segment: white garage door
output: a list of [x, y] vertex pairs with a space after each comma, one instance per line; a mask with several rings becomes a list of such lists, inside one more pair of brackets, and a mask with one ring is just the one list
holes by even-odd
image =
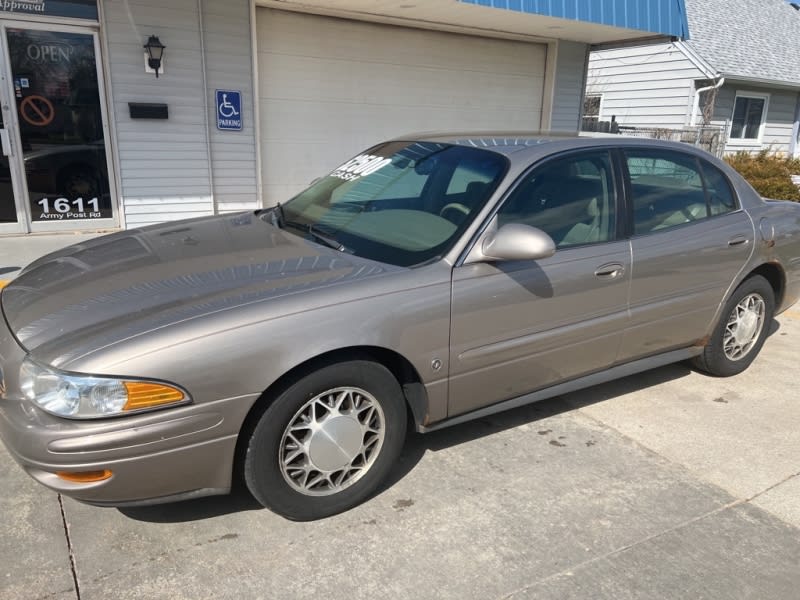
[[258, 12], [258, 29], [262, 160], [266, 206], [288, 199], [314, 179], [344, 162], [350, 156], [386, 138], [423, 131], [502, 129], [511, 130], [535, 130], [540, 127], [546, 52], [545, 45], [383, 25], [261, 8]]

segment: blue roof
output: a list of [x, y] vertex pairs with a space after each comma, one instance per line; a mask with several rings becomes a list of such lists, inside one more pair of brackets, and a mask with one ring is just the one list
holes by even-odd
[[546, 16], [587, 22], [646, 32], [651, 35], [662, 35], [688, 39], [689, 35], [684, 0], [459, 0], [462, 2], [490, 7]]

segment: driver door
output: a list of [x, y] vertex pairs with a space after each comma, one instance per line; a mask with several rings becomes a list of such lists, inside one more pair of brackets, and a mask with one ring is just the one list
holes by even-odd
[[541, 228], [553, 238], [558, 249], [552, 257], [537, 261], [511, 261], [457, 266], [452, 273], [451, 363], [448, 412], [450, 417], [509, 399], [611, 366], [616, 359], [628, 318], [628, 299], [631, 269], [629, 241], [617, 239], [618, 192], [610, 152], [592, 150], [549, 161], [524, 177], [498, 211], [498, 225], [521, 223]]

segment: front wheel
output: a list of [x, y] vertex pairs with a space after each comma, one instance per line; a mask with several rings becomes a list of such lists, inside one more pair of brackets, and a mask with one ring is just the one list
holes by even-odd
[[766, 339], [775, 308], [774, 292], [768, 281], [760, 275], [754, 275], [745, 280], [734, 292], [726, 304], [719, 322], [702, 354], [694, 359], [694, 363], [699, 369], [716, 376], [731, 376], [742, 372], [748, 368], [760, 351]]
[[384, 480], [400, 453], [406, 434], [406, 410], [401, 388], [391, 372], [380, 364], [363, 360], [355, 360], [326, 366], [309, 374], [281, 393], [263, 414], [252, 433], [247, 445], [244, 463], [245, 481], [251, 493], [264, 506], [289, 519], [303, 521], [326, 517], [349, 509], [368, 498]]

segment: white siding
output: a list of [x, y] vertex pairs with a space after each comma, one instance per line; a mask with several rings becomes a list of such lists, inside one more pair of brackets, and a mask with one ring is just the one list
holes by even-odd
[[540, 44], [422, 30], [258, 8], [259, 94], [262, 127], [264, 194], [267, 205], [290, 197], [314, 178], [342, 163], [346, 158], [383, 139], [418, 131], [501, 129], [532, 130], [540, 128], [542, 110], [546, 47]]
[[597, 51], [590, 54], [586, 94], [602, 94], [600, 120], [610, 121], [613, 115], [620, 124], [629, 126], [679, 128], [688, 124], [693, 98], [694, 81], [706, 76], [672, 43]]
[[551, 131], [575, 132], [579, 129], [583, 94], [586, 77], [588, 46], [582, 43], [559, 41], [558, 46], [555, 73], [555, 88], [553, 97]]
[[[213, 99], [209, 104], [214, 195], [218, 212], [226, 212], [261, 206], [260, 200], [257, 196], [257, 172], [255, 112], [250, 17], [250, 3], [246, 0], [203, 0], [204, 11], [208, 98]], [[243, 130], [239, 132], [219, 131], [216, 127], [216, 108], [213, 101], [216, 89], [229, 89], [242, 91]]]
[[732, 153], [740, 151], [755, 152], [765, 148], [778, 153], [787, 153], [790, 147], [793, 129], [795, 110], [798, 99], [797, 92], [755, 87], [748, 84], [726, 83], [720, 90], [717, 96], [712, 124], [722, 126], [729, 126], [733, 113], [735, 99], [737, 91], [745, 94], [749, 92], [769, 95], [766, 121], [760, 144], [747, 143], [740, 140], [729, 139], [725, 149], [726, 153]]
[[[197, 0], [104, 0], [105, 36], [107, 41], [111, 99], [121, 175], [122, 205], [128, 227], [181, 218], [213, 214], [215, 191], [221, 208], [247, 201], [255, 206], [256, 176], [255, 172], [249, 13], [248, 0], [226, 0], [223, 16], [218, 2], [203, 0], [207, 66], [208, 90], [203, 90], [203, 64], [201, 52], [201, 23]], [[208, 151], [205, 111], [208, 99], [210, 127], [215, 129], [213, 91], [216, 86], [242, 90], [244, 99], [245, 132], [224, 135], [211, 130], [211, 157]], [[154, 33], [165, 45], [165, 73], [158, 78], [144, 71], [143, 44]], [[169, 104], [169, 120], [131, 120], [128, 102], [152, 102]], [[210, 172], [212, 160], [216, 191], [212, 190]]]

